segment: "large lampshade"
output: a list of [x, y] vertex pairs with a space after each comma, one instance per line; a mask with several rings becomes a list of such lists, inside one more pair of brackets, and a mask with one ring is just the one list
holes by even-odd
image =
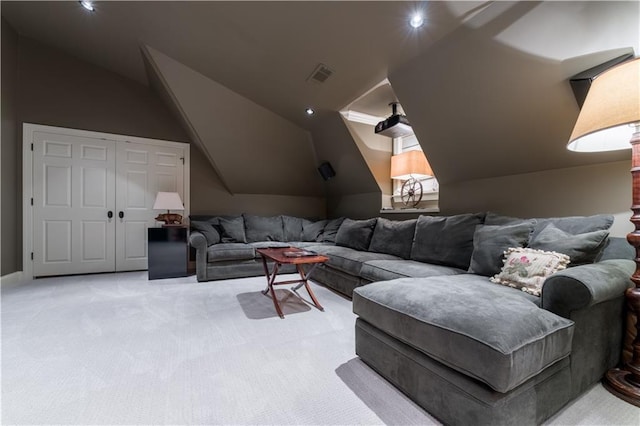
[[184, 206], [182, 202], [178, 193], [174, 192], [158, 192], [155, 201], [153, 208], [155, 210], [184, 210]]
[[[627, 240], [636, 250], [635, 258], [636, 268], [630, 279], [635, 286], [626, 290], [625, 297], [630, 312], [640, 318], [640, 59], [635, 59], [609, 69], [597, 77], [590, 88], [568, 144], [568, 149], [587, 152], [606, 151], [632, 147], [631, 160], [632, 188], [632, 213], [631, 221], [636, 229], [627, 236]], [[607, 371], [603, 381], [604, 387], [617, 396], [635, 405], [640, 407], [640, 319], [635, 323], [636, 337], [632, 344], [632, 359], [621, 368], [614, 368]]]
[[574, 151], [591, 152], [617, 150], [631, 147], [629, 142], [634, 132], [634, 128], [629, 124], [640, 122], [640, 58], [619, 65], [603, 73], [594, 80], [590, 88], [572, 133], [567, 148]]
[[423, 152], [418, 150], [411, 150], [391, 157], [391, 179], [406, 180], [413, 178], [420, 179], [433, 176], [433, 172]]

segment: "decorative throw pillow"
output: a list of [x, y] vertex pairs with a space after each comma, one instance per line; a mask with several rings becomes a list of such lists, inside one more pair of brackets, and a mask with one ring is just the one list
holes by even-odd
[[367, 251], [370, 243], [374, 228], [376, 226], [377, 218], [373, 218], [365, 220], [354, 220], [347, 218], [341, 224], [336, 236], [336, 245], [347, 247], [357, 250], [363, 251]]
[[505, 253], [504, 265], [500, 273], [489, 279], [495, 283], [519, 289], [535, 296], [540, 296], [544, 281], [555, 272], [565, 269], [570, 261], [569, 256], [561, 253], [552, 252], [519, 247], [521, 248], [509, 248]]
[[588, 263], [593, 263], [604, 247], [609, 234], [609, 230], [600, 230], [574, 235], [557, 228], [553, 223], [549, 223], [544, 229], [530, 239], [529, 247], [541, 250], [554, 251], [565, 254], [570, 257], [572, 266]]
[[219, 233], [211, 222], [199, 221], [195, 221], [191, 220], [190, 224], [192, 228], [201, 232], [205, 236], [208, 245], [216, 244], [220, 242], [221, 238]]
[[599, 215], [587, 216], [578, 216], [551, 218], [541, 218], [537, 219], [537, 223], [531, 236], [532, 240], [550, 224], [552, 224], [557, 228], [569, 234], [574, 235], [603, 230], [609, 230], [613, 223], [614, 219], [612, 215], [600, 214]]
[[427, 216], [420, 216], [417, 221], [414, 239], [411, 252], [411, 259], [421, 262], [451, 266], [468, 270], [473, 249], [473, 237], [476, 226], [482, 224], [484, 219], [484, 213], [475, 214], [465, 214], [439, 217]]
[[394, 221], [384, 218], [378, 218], [369, 247], [369, 251], [390, 254], [406, 259], [410, 257], [417, 219], [401, 221]]
[[322, 233], [327, 222], [327, 220], [313, 221], [307, 220], [303, 220], [302, 227], [302, 241], [311, 242], [319, 241]]
[[504, 252], [510, 247], [522, 247], [526, 245], [534, 225], [534, 221], [523, 221], [519, 224], [502, 226], [494, 225], [480, 225], [476, 227], [473, 239], [473, 251], [468, 272], [486, 276], [491, 276], [496, 274], [501, 270]]
[[221, 239], [222, 243], [233, 242], [247, 243], [244, 226], [244, 220], [242, 216], [239, 216], [234, 218], [229, 219], [225, 218], [219, 218], [219, 224], [222, 231]]
[[341, 217], [335, 219], [329, 220], [326, 225], [321, 236], [320, 235], [320, 240], [324, 242], [330, 242], [335, 243], [336, 239], [337, 233], [341, 225], [345, 218]]
[[269, 217], [249, 215], [243, 215], [245, 228], [246, 240], [248, 242], [279, 241], [283, 241], [284, 237], [282, 219], [280, 216]]

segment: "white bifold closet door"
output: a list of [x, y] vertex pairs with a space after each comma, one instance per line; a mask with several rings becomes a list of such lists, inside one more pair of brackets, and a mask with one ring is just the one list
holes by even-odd
[[155, 224], [154, 218], [159, 212], [152, 210], [157, 191], [178, 192], [184, 200], [184, 148], [162, 146], [35, 131], [33, 137], [33, 276], [42, 276], [137, 270], [147, 269], [147, 228]]

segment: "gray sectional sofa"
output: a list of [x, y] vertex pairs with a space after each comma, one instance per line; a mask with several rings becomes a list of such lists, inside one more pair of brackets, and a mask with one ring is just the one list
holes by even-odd
[[[422, 216], [417, 219], [397, 222], [385, 219], [313, 221], [285, 216], [267, 218], [252, 216], [222, 217], [192, 217], [191, 243], [197, 250], [197, 276], [199, 281], [263, 274], [262, 266], [254, 248], [266, 246], [298, 246], [327, 255], [330, 261], [315, 270], [312, 279], [352, 298], [356, 321], [356, 352], [361, 359], [433, 415], [448, 424], [539, 424], [600, 379], [606, 370], [618, 363], [621, 352], [625, 290], [632, 285], [629, 278], [635, 268], [632, 249], [624, 239], [608, 237], [612, 216], [521, 219], [485, 213], [438, 217]], [[541, 261], [541, 291], [524, 286], [525, 291], [502, 284], [508, 272], [520, 276], [534, 275], [536, 261]], [[504, 251], [513, 247], [515, 251], [503, 267]], [[532, 249], [522, 256], [519, 247]]]

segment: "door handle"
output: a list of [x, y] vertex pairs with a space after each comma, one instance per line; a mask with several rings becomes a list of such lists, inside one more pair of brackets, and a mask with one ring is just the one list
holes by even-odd
[[109, 220], [111, 220], [113, 217], [113, 211], [108, 211], [107, 215]]
[[124, 218], [124, 212], [122, 211], [121, 210], [118, 214], [119, 218], [122, 219]]

